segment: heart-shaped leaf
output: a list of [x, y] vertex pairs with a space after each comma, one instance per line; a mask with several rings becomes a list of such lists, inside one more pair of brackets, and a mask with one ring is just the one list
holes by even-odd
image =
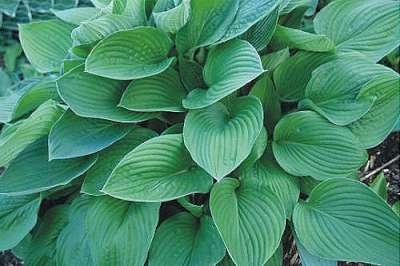
[[147, 27], [137, 27], [131, 30], [121, 31], [115, 33], [107, 37], [98, 43], [86, 59], [86, 71], [93, 74], [104, 77], [121, 80], [126, 80], [137, 79], [146, 77], [161, 73], [171, 65], [174, 60], [174, 58], [168, 56], [173, 44], [167, 34], [157, 28]]
[[397, 1], [385, 0], [378, 1], [364, 0], [356, 0], [352, 1], [340, 0], [332, 3], [318, 13], [314, 21], [314, 26], [316, 33], [326, 35], [336, 44], [338, 52], [345, 53], [355, 51], [362, 53], [370, 60], [376, 62], [400, 45], [400, 25], [398, 22], [398, 15], [399, 5]]
[[236, 265], [264, 265], [273, 254], [278, 247], [285, 227], [285, 212], [279, 198], [266, 186], [253, 179], [249, 179], [239, 182], [238, 180], [230, 178], [226, 178], [215, 184], [211, 192], [210, 201], [210, 208], [212, 216], [230, 255]]
[[96, 156], [87, 157], [65, 160], [57, 160], [49, 161], [48, 157], [47, 138], [41, 138], [30, 145], [25, 149], [11, 162], [6, 170], [0, 177], [0, 194], [11, 195], [9, 196], [31, 194], [47, 190], [54, 187], [67, 184], [87, 171], [95, 162], [97, 158]]
[[124, 265], [141, 266], [145, 263], [158, 221], [160, 203], [134, 203], [122, 201], [105, 196], [106, 197], [98, 197], [94, 205], [89, 208], [86, 220], [88, 235], [89, 246], [94, 258], [94, 265], [104, 266], [109, 265]]
[[193, 193], [207, 193], [212, 185], [212, 178], [203, 170], [195, 165], [185, 147], [183, 143], [183, 139], [181, 134], [168, 134], [148, 140], [134, 149], [123, 158], [112, 172], [102, 191], [103, 192], [117, 198], [133, 201], [152, 202], [166, 201], [178, 198]]
[[133, 111], [152, 112], [157, 111], [184, 112], [182, 105], [182, 100], [186, 95], [186, 91], [181, 82], [178, 73], [171, 68], [159, 74], [154, 76], [132, 81], [126, 89], [123, 95], [119, 106], [120, 106]]
[[191, 110], [186, 117], [184, 125], [183, 133], [185, 144], [195, 162], [204, 169], [216, 179], [219, 180], [231, 172], [243, 162], [250, 153], [256, 140], [260, 133], [263, 125], [263, 112], [261, 103], [255, 96], [247, 96], [235, 99], [231, 104], [226, 106], [221, 103], [217, 103], [207, 108], [196, 110]]
[[0, 195], [0, 236], [1, 234], [0, 243], [0, 250], [5, 250], [13, 248], [27, 235], [37, 222], [37, 217], [41, 201], [41, 197], [38, 195], [31, 195], [14, 197], [2, 195]]
[[57, 159], [65, 159], [83, 156], [95, 153], [107, 147], [127, 135], [133, 127], [128, 124], [119, 124], [104, 120], [83, 118], [75, 115], [72, 111], [67, 111], [56, 123], [52, 128], [49, 135], [49, 156], [50, 160]]
[[256, 78], [264, 72], [260, 58], [255, 49], [246, 41], [236, 39], [215, 47], [209, 52], [203, 72], [204, 79], [209, 88], [205, 90], [199, 88], [192, 91], [189, 94], [183, 101], [183, 107], [190, 109], [196, 109], [208, 106], [218, 101], [236, 91], [249, 82]]
[[132, 112], [117, 106], [120, 100], [127, 84], [124, 82], [101, 77], [84, 72], [84, 66], [78, 66], [58, 79], [57, 82], [58, 91], [61, 97], [70, 107], [74, 112], [80, 116], [91, 118], [107, 119], [108, 120], [120, 122], [139, 122], [148, 120], [155, 117], [158, 114]]
[[360, 100], [373, 97], [377, 98], [368, 113], [359, 120], [349, 125], [351, 130], [360, 140], [364, 148], [370, 148], [376, 146], [387, 137], [398, 122], [400, 117], [400, 93], [399, 86], [400, 82], [398, 73], [394, 72], [379, 76], [367, 83], [362, 89], [358, 97]]
[[322, 258], [334, 260], [355, 261], [392, 266], [398, 265], [398, 259], [400, 255], [400, 244], [398, 237], [400, 233], [399, 226], [399, 218], [384, 201], [369, 188], [357, 181], [346, 179], [331, 179], [323, 182], [313, 189], [307, 202], [298, 203], [293, 214], [294, 228], [299, 239], [308, 251]]
[[192, 266], [197, 265], [212, 266], [222, 259], [225, 254], [225, 247], [216, 228], [212, 218], [209, 216], [203, 216], [199, 219], [186, 212], [181, 212], [164, 221], [157, 230], [149, 254], [149, 266], [155, 266], [162, 265], [167, 266], [184, 265], [188, 265]]
[[19, 35], [22, 47], [26, 56], [35, 68], [39, 71], [43, 73], [57, 71], [61, 65], [63, 59], [65, 58], [72, 43], [70, 35], [73, 28], [70, 24], [55, 20], [49, 20], [47, 21], [43, 21], [26, 24], [19, 24]]
[[303, 111], [290, 114], [281, 119], [275, 128], [273, 146], [273, 152], [277, 161], [284, 170], [293, 175], [300, 176], [310, 176], [316, 179], [321, 180], [332, 178], [346, 177], [353, 173], [366, 161], [367, 157], [366, 151], [362, 149], [358, 140], [349, 129], [332, 124], [314, 112], [310, 111]]
[[393, 71], [381, 65], [371, 63], [363, 58], [357, 57], [348, 57], [331, 61], [319, 67], [313, 72], [312, 77], [307, 86], [305, 92], [306, 99], [300, 102], [300, 106], [313, 109], [333, 123], [339, 125], [346, 125], [359, 119], [366, 114], [373, 104], [376, 98], [375, 96], [361, 98], [357, 97], [362, 87], [370, 80], [380, 75], [387, 73], [392, 73]]
[[153, 130], [137, 127], [132, 130], [129, 134], [106, 149], [100, 152], [98, 159], [91, 169], [87, 172], [81, 191], [87, 194], [93, 195], [95, 196], [104, 195], [104, 193], [100, 192], [108, 178], [113, 170], [125, 155], [131, 151], [136, 147], [149, 139], [158, 136]]

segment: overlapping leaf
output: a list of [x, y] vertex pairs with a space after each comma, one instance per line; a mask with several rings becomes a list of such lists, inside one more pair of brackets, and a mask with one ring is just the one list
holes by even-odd
[[211, 192], [210, 203], [211, 214], [220, 233], [230, 255], [236, 265], [263, 265], [272, 256], [279, 245], [280, 241], [285, 225], [285, 212], [279, 198], [266, 186], [254, 180], [244, 180], [240, 182], [236, 179], [226, 178], [215, 184]]
[[160, 30], [155, 28], [146, 26], [124, 31], [117, 32], [107, 37], [98, 43], [89, 55], [86, 61], [86, 71], [96, 75], [114, 79], [123, 80], [137, 79], [146, 77], [161, 73], [169, 67], [175, 59], [169, 56], [169, 52], [173, 45], [167, 34]]
[[274, 132], [273, 152], [277, 161], [284, 170], [293, 175], [300, 176], [310, 176], [316, 179], [321, 180], [332, 178], [343, 178], [348, 176], [357, 170], [366, 161], [367, 157], [366, 151], [361, 148], [361, 145], [356, 137], [349, 129], [332, 124], [316, 113], [311, 111], [303, 111], [290, 114], [282, 118], [277, 125]]
[[53, 13], [60, 19], [68, 23], [72, 24], [79, 25], [80, 23], [95, 17], [100, 13], [100, 10], [96, 8], [92, 7], [80, 7], [78, 8], [74, 8], [63, 10], [52, 10]]
[[105, 78], [90, 74], [83, 71], [83, 66], [78, 66], [58, 79], [57, 82], [58, 91], [61, 97], [70, 107], [75, 113], [83, 117], [105, 119], [120, 122], [140, 122], [154, 118], [157, 114], [148, 113], [132, 112], [118, 106], [118, 104], [126, 87], [126, 82]]
[[398, 22], [398, 16], [399, 4], [397, 1], [387, 0], [378, 1], [370, 0], [357, 0], [353, 1], [339, 0], [333, 2], [318, 13], [314, 21], [314, 25], [315, 31], [319, 34], [325, 34], [335, 43], [339, 52], [345, 53], [355, 51], [362, 53], [370, 60], [377, 62], [400, 44], [400, 25]]
[[186, 91], [180, 80], [178, 72], [177, 72], [171, 68], [157, 75], [133, 81], [129, 84], [122, 96], [119, 106], [133, 111], [150, 112], [161, 111], [178, 112], [182, 112], [185, 110], [182, 106], [182, 100], [186, 95]]
[[123, 158], [112, 172], [102, 191], [114, 197], [126, 200], [136, 201], [153, 202], [165, 201], [175, 199], [195, 192], [202, 193], [207, 193], [212, 185], [212, 178], [203, 170], [194, 164], [190, 156], [183, 143], [183, 138], [181, 134], [168, 134], [148, 140], [134, 149]]
[[76, 159], [48, 161], [48, 157], [47, 138], [42, 138], [29, 145], [26, 149], [25, 149], [11, 162], [6, 170], [0, 177], [0, 194], [11, 195], [10, 196], [31, 194], [47, 190], [54, 187], [67, 184], [88, 170], [95, 162], [97, 158], [96, 156], [76, 158]]
[[131, 151], [137, 146], [149, 139], [158, 135], [155, 132], [149, 129], [137, 127], [132, 130], [129, 134], [106, 149], [100, 153], [98, 159], [91, 169], [87, 172], [82, 188], [82, 192], [92, 195], [99, 196], [105, 193], [100, 192], [108, 178], [113, 170], [124, 156]]
[[246, 84], [256, 78], [264, 72], [261, 62], [261, 60], [257, 52], [248, 42], [236, 39], [226, 43], [215, 47], [209, 52], [203, 73], [205, 81], [209, 88], [205, 90], [199, 88], [191, 91], [183, 101], [183, 107], [190, 109], [196, 109], [208, 106], [218, 101], [239, 89]]
[[331, 179], [323, 182], [313, 190], [307, 202], [299, 203], [294, 210], [293, 216], [294, 228], [299, 239], [308, 251], [320, 257], [333, 260], [356, 261], [393, 266], [398, 264], [399, 253], [400, 249], [398, 238], [399, 233], [398, 217], [385, 202], [371, 190], [357, 181], [345, 179]]
[[0, 236], [1, 234], [0, 243], [0, 250], [5, 250], [13, 248], [27, 235], [37, 222], [37, 217], [41, 201], [41, 197], [38, 195], [31, 195], [14, 197], [2, 195], [0, 195]]
[[119, 124], [104, 120], [83, 118], [75, 115], [73, 112], [68, 110], [56, 123], [52, 128], [49, 135], [49, 156], [50, 160], [57, 159], [65, 159], [83, 156], [95, 153], [108, 147], [128, 134], [132, 129], [132, 125], [126, 124]]
[[262, 106], [259, 100], [251, 95], [246, 97], [238, 98], [228, 105], [221, 103], [217, 103], [205, 109], [195, 110], [190, 111], [186, 117], [184, 127], [183, 133], [185, 144], [195, 162], [204, 169], [216, 179], [219, 180], [231, 172], [243, 162], [250, 153], [257, 138], [261, 131], [263, 123], [263, 113]]
[[212, 218], [208, 216], [203, 216], [199, 219], [186, 212], [181, 212], [169, 218], [160, 225], [156, 232], [149, 254], [149, 266], [154, 266], [163, 265], [167, 266], [184, 265], [193, 266], [197, 265], [212, 266], [222, 259], [225, 254], [225, 248], [223, 243], [216, 228]]
[[67, 55], [72, 42], [70, 35], [73, 28], [70, 24], [56, 20], [49, 20], [47, 21], [43, 21], [26, 24], [19, 24], [19, 30], [20, 40], [26, 56], [35, 68], [42, 73], [58, 71], [61, 65], [62, 61]]
[[184, 26], [187, 22], [189, 16], [190, 10], [190, 1], [186, 0], [182, 0], [180, 4], [170, 9], [157, 12], [153, 11], [153, 15], [155, 23], [157, 27], [167, 32], [175, 33]]
[[88, 235], [89, 246], [94, 258], [94, 265], [106, 266], [107, 265], [124, 265], [141, 266], [145, 263], [150, 245], [152, 241], [158, 220], [158, 215], [160, 203], [134, 203], [113, 199], [109, 197], [100, 197], [96, 199], [95, 204], [89, 208], [86, 220]]

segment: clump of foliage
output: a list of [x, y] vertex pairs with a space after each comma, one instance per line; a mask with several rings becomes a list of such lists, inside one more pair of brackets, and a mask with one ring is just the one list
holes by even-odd
[[[80, 7], [54, 12], [58, 19], [21, 24], [18, 32], [24, 53], [36, 70], [43, 74], [39, 80], [15, 88], [0, 98], [0, 122], [4, 124], [0, 136], [0, 165], [5, 169], [0, 178], [0, 250], [11, 249], [29, 265], [255, 265], [282, 265], [282, 238], [285, 228], [294, 234], [303, 265], [335, 265], [341, 260], [387, 265], [399, 265], [399, 216], [372, 190], [358, 181], [358, 170], [367, 160], [366, 149], [376, 146], [393, 130], [400, 116], [399, 74], [379, 62], [400, 44], [399, 1], [383, 0], [334, 0], [320, 10], [317, 1], [297, 0], [92, 0], [93, 7]], [[396, 61], [396, 53], [384, 60]]]

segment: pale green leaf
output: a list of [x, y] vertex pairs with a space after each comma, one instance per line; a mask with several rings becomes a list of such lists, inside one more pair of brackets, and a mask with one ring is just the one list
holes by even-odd
[[109, 176], [120, 161], [125, 155], [131, 151], [137, 146], [149, 139], [158, 135], [155, 132], [149, 129], [137, 127], [132, 130], [129, 134], [106, 149], [100, 153], [98, 159], [91, 169], [87, 172], [81, 191], [87, 194], [93, 195], [95, 196], [104, 195], [104, 193], [100, 192]]
[[310, 108], [326, 118], [331, 122], [338, 125], [346, 125], [359, 119], [368, 112], [376, 99], [374, 95], [367, 97], [357, 97], [362, 87], [369, 81], [378, 76], [386, 74], [395, 73], [391, 70], [381, 65], [376, 64], [372, 64], [368, 61], [358, 57], [352, 57], [348, 57], [331, 61], [319, 67], [312, 73], [312, 77], [307, 86], [305, 92], [305, 100], [302, 100], [299, 105], [303, 108]]
[[128, 86], [122, 96], [119, 106], [133, 111], [150, 112], [164, 111], [173, 112], [182, 112], [185, 110], [182, 106], [182, 100], [186, 95], [186, 91], [181, 82], [178, 72], [171, 68], [170, 68], [165, 71], [157, 75], [132, 81]]
[[183, 143], [183, 138], [181, 134], [168, 134], [148, 140], [134, 149], [123, 158], [112, 172], [102, 191], [107, 194], [120, 199], [133, 201], [152, 202], [166, 201], [178, 198], [193, 193], [208, 193], [212, 184], [212, 178], [203, 170], [195, 165], [190, 156]]
[[38, 195], [33, 195], [13, 197], [10, 196], [0, 195], [0, 236], [1, 234], [0, 243], [0, 250], [5, 250], [13, 248], [27, 235], [37, 222], [37, 217], [41, 201], [41, 197]]
[[312, 111], [302, 111], [289, 114], [282, 118], [275, 128], [273, 146], [273, 152], [277, 161], [284, 170], [293, 175], [300, 176], [310, 176], [316, 179], [321, 180], [332, 178], [342, 178], [347, 177], [363, 165], [367, 158], [367, 153], [362, 148], [358, 140], [349, 129], [332, 124], [316, 113]]
[[190, 15], [187, 24], [177, 32], [176, 41], [177, 50], [182, 55], [189, 50], [210, 45], [216, 43], [225, 33], [233, 21], [239, 6], [239, 0], [227, 1], [203, 0], [190, 0]]
[[174, 266], [178, 265], [193, 266], [213, 266], [225, 256], [225, 248], [220, 236], [211, 217], [207, 215], [197, 218], [186, 212], [181, 212], [165, 220], [157, 230], [149, 254], [149, 266]]
[[372, 190], [376, 192], [377, 196], [378, 195], [386, 201], [387, 201], [388, 197], [388, 193], [387, 188], [388, 183], [386, 180], [386, 178], [383, 172], [381, 172], [381, 173], [377, 175], [369, 185], [369, 186]]
[[327, 36], [323, 35], [319, 35], [306, 32], [296, 29], [286, 27], [278, 25], [276, 29], [274, 37], [276, 41], [285, 45], [291, 48], [295, 48], [307, 51], [320, 52], [325, 52], [330, 51], [335, 49], [335, 45]]
[[161, 12], [153, 12], [154, 21], [157, 27], [167, 32], [175, 33], [184, 26], [187, 22], [189, 16], [190, 8], [190, 1], [184, 0], [178, 5], [168, 10], [165, 10]]
[[199, 88], [191, 91], [183, 101], [183, 107], [190, 109], [196, 109], [205, 107], [210, 105], [233, 93], [249, 82], [256, 78], [264, 72], [261, 62], [261, 60], [255, 49], [246, 41], [236, 39], [215, 47], [209, 52], [203, 72], [205, 82], [208, 86], [208, 89], [203, 89]]
[[336, 45], [338, 52], [345, 53], [355, 51], [359, 52], [366, 56], [369, 60], [376, 62], [396, 48], [400, 43], [400, 24], [398, 23], [400, 6], [398, 1], [386, 0], [375, 1], [373, 0], [355, 0], [351, 1], [343, 0], [336, 0], [327, 6], [318, 13], [314, 21], [314, 28], [317, 33], [327, 35]]
[[48, 101], [42, 105], [26, 119], [18, 123], [11, 126], [13, 128], [13, 132], [6, 137], [1, 134], [0, 143], [0, 165], [2, 166], [6, 165], [11, 161], [22, 151], [29, 145], [40, 138], [48, 135], [53, 124], [60, 118], [64, 111], [58, 104], [53, 101]]
[[60, 19], [68, 23], [78, 25], [82, 22], [89, 20], [97, 16], [100, 12], [100, 10], [96, 8], [92, 7], [81, 7], [77, 8], [74, 8], [62, 10], [51, 10], [54, 14], [56, 16]]
[[235, 179], [226, 178], [215, 184], [211, 192], [210, 201], [210, 208], [212, 216], [230, 255], [236, 265], [262, 265], [268, 261], [278, 247], [285, 227], [285, 212], [279, 198], [266, 186], [261, 183], [257, 183], [254, 179], [239, 181]]
[[121, 80], [138, 79], [158, 74], [166, 70], [174, 61], [174, 57], [168, 57], [173, 44], [167, 34], [160, 30], [152, 27], [137, 27], [135, 29], [117, 32], [100, 41], [91, 52], [86, 60], [86, 71], [96, 75]]
[[95, 153], [108, 147], [128, 134], [133, 129], [132, 125], [126, 124], [119, 124], [104, 120], [83, 118], [75, 115], [72, 111], [66, 111], [60, 119], [55, 124], [50, 131], [48, 143], [49, 143], [49, 160], [60, 159], [65, 159], [83, 156]]
[[400, 233], [398, 217], [384, 201], [371, 190], [360, 182], [347, 179], [331, 179], [323, 182], [314, 189], [306, 202], [299, 203], [294, 210], [293, 216], [294, 228], [299, 239], [306, 249], [311, 253], [322, 258], [333, 260], [355, 261], [392, 266], [398, 265], [400, 254], [400, 244], [398, 237]]
[[97, 158], [96, 156], [87, 157], [65, 160], [58, 160], [48, 161], [48, 155], [47, 138], [42, 138], [29, 145], [26, 149], [25, 149], [12, 161], [8, 167], [0, 177], [0, 194], [11, 195], [9, 196], [31, 194], [47, 190], [59, 186], [67, 184], [88, 170], [95, 162]]
[[72, 41], [70, 35], [73, 27], [70, 24], [56, 20], [49, 20], [45, 21], [35, 22], [32, 23], [19, 25], [19, 36], [24, 52], [26, 56], [32, 64], [38, 71], [43, 73], [48, 72], [58, 71], [62, 63], [62, 60], [68, 55], [68, 50], [72, 44]]
[[160, 203], [133, 203], [117, 200], [106, 196], [97, 198], [95, 204], [89, 208], [87, 215], [86, 222], [88, 233], [88, 238], [90, 249], [93, 255], [95, 265], [101, 266], [118, 265], [143, 266], [146, 260], [148, 251], [150, 247], [158, 221]]
[[392, 72], [392, 73], [379, 76], [372, 80], [363, 87], [358, 97], [361, 99], [375, 97], [376, 99], [368, 113], [359, 120], [349, 125], [351, 130], [360, 140], [364, 148], [370, 148], [375, 146], [382, 142], [390, 133], [395, 126], [400, 117], [400, 76], [396, 73]]
[[0, 0], [0, 13], [2, 12], [9, 16], [14, 17], [15, 17], [18, 7], [19, 4], [21, 0]]
[[252, 96], [246, 96], [240, 98], [234, 99], [231, 104], [225, 105], [221, 103], [217, 103], [207, 108], [196, 110], [191, 110], [186, 117], [184, 125], [183, 133], [185, 144], [195, 162], [204, 169], [216, 179], [219, 180], [231, 172], [243, 162], [249, 155], [263, 127], [263, 113], [262, 106], [259, 100]]
[[93, 75], [83, 71], [83, 66], [79, 66], [67, 73], [57, 80], [58, 91], [61, 97], [70, 107], [73, 112], [83, 117], [103, 119], [120, 122], [139, 122], [148, 120], [157, 116], [157, 114], [151, 113], [146, 113], [132, 112], [117, 106], [123, 94], [126, 87], [126, 82], [114, 80]]
[[252, 26], [265, 17], [270, 15], [273, 11], [279, 4], [279, 0], [239, 0], [239, 7], [234, 19], [231, 23], [223, 36], [218, 42], [225, 42], [238, 36], [244, 33]]
[[290, 53], [288, 48], [284, 48], [284, 49], [273, 52], [265, 55], [261, 57], [263, 68], [269, 70], [274, 70], [281, 64], [290, 57]]
[[267, 262], [264, 266], [282, 266], [283, 264], [284, 259], [283, 258], [283, 247], [281, 243], [278, 248], [276, 250], [274, 254]]

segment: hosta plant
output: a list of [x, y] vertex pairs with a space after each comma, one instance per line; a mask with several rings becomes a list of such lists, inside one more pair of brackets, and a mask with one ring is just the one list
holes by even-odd
[[389, 266], [399, 265], [399, 216], [371, 189], [359, 181], [358, 170], [367, 160], [366, 149], [379, 145], [393, 129], [400, 116], [399, 74], [379, 62], [400, 45], [399, 2], [390, 0], [335, 0], [326, 5], [310, 0], [92, 0], [93, 6], [56, 11], [57, 19], [19, 25], [19, 36], [24, 53], [36, 70], [44, 74], [43, 78], [13, 89], [0, 98], [0, 121], [3, 125], [0, 137], [0, 166], [4, 167], [0, 179], [0, 250], [10, 249], [28, 265], [115, 265], [131, 266], [238, 265], [243, 266], [282, 265], [284, 231], [294, 236], [303, 265], [336, 265], [338, 261], [354, 261]]

